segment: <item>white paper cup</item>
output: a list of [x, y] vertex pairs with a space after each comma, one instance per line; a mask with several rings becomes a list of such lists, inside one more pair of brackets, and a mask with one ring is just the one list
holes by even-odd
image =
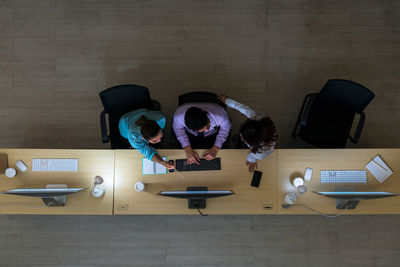
[[297, 199], [295, 194], [291, 192], [289, 193], [287, 193], [284, 198], [285, 202], [288, 204], [292, 205], [296, 202], [296, 198]]
[[141, 192], [143, 191], [145, 187], [144, 183], [143, 183], [139, 181], [139, 183], [138, 181], [135, 185], [135, 189], [137, 192]]
[[92, 195], [97, 198], [101, 197], [103, 196], [105, 191], [104, 190], [100, 185], [96, 185], [92, 190]]
[[12, 168], [7, 168], [5, 172], [6, 177], [10, 178], [14, 178], [15, 177], [17, 173], [16, 169]]
[[298, 177], [293, 180], [293, 184], [296, 188], [301, 185], [304, 185], [304, 180], [300, 177]]

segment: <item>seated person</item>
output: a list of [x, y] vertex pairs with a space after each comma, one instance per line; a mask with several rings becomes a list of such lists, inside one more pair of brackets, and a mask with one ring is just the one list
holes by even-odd
[[257, 113], [247, 106], [233, 100], [223, 95], [218, 95], [218, 98], [229, 107], [237, 110], [246, 116], [248, 119], [240, 128], [239, 133], [241, 140], [251, 150], [246, 159], [246, 163], [249, 167], [249, 171], [252, 172], [257, 168], [257, 160], [261, 160], [273, 153], [277, 138], [277, 132], [274, 124], [270, 117], [264, 116], [260, 113]]
[[129, 112], [122, 116], [119, 122], [119, 128], [121, 136], [127, 139], [133, 148], [137, 150], [150, 160], [161, 164], [169, 169], [173, 169], [174, 165], [167, 162], [162, 159], [154, 147], [149, 145], [152, 144], [160, 143], [163, 136], [162, 130], [165, 126], [166, 119], [160, 111], [153, 111], [143, 108]]
[[211, 160], [215, 158], [219, 149], [220, 149], [228, 137], [231, 125], [227, 112], [222, 106], [214, 103], [188, 103], [178, 107], [174, 114], [172, 126], [178, 140], [185, 150], [187, 157], [187, 161], [190, 165], [194, 163], [199, 164], [199, 155], [192, 148], [204, 148], [208, 149], [201, 156], [207, 160]]

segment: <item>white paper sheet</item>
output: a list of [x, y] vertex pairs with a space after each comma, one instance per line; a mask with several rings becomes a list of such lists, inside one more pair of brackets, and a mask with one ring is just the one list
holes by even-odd
[[378, 154], [374, 159], [367, 164], [366, 167], [372, 174], [380, 183], [384, 182], [387, 178], [393, 174], [393, 172], [389, 167], [382, 159]]
[[[143, 175], [156, 174], [166, 174], [167, 172], [167, 168], [164, 166], [158, 163], [151, 161], [146, 158], [143, 158], [142, 161], [142, 173]], [[163, 157], [162, 157], [164, 161], [165, 159], [166, 161], [167, 157]]]

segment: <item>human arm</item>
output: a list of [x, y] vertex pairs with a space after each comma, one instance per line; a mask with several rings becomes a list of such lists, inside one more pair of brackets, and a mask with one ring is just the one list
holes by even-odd
[[223, 144], [226, 140], [229, 134], [231, 126], [231, 123], [227, 113], [222, 107], [219, 107], [219, 109], [214, 111], [216, 112], [213, 114], [215, 121], [216, 119], [216, 126], [219, 126], [219, 130], [215, 140], [214, 146], [215, 146], [219, 149], [221, 148]]
[[207, 150], [203, 153], [202, 158], [206, 159], [207, 160], [211, 160], [215, 158], [219, 149], [219, 147], [214, 145], [213, 147]]
[[228, 96], [222, 95], [217, 95], [219, 99], [223, 102], [229, 107], [235, 109], [240, 112], [248, 118], [251, 119], [255, 119], [257, 120], [262, 118], [262, 115], [255, 112], [254, 110], [247, 106], [234, 100], [229, 98]]
[[174, 164], [169, 163], [165, 161], [161, 158], [157, 152], [152, 158], [152, 161], [156, 162], [164, 166], [168, 169], [175, 169]]
[[186, 151], [187, 159], [187, 163], [192, 164], [200, 164], [200, 159], [196, 151], [192, 149], [193, 148], [189, 145], [185, 147], [184, 146], [185, 153]]
[[189, 138], [188, 137], [185, 130], [184, 115], [186, 110], [183, 110], [181, 105], [174, 113], [172, 127], [175, 133], [176, 137], [181, 144], [183, 148], [190, 146]]
[[134, 135], [131, 135], [128, 139], [132, 147], [142, 154], [148, 159], [152, 161], [156, 162], [168, 168], [169, 169], [173, 169], [174, 165], [167, 162], [162, 159], [159, 155], [155, 148], [149, 145], [142, 137]]
[[246, 165], [250, 166], [249, 167], [249, 171], [252, 172], [257, 168], [257, 160], [261, 160], [267, 157], [273, 153], [274, 151], [274, 146], [270, 146], [272, 147], [262, 147], [257, 153], [251, 152], [248, 155], [246, 159]]

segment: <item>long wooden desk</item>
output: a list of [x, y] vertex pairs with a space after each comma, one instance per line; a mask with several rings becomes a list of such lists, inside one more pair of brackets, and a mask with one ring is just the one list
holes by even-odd
[[[15, 178], [6, 178], [4, 174], [0, 174], [0, 191], [21, 187], [41, 188], [54, 183], [66, 184], [70, 187], [89, 187], [85, 191], [67, 196], [67, 203], [65, 207], [45, 207], [40, 198], [8, 195], [0, 194], [0, 214], [169, 214], [197, 214], [197, 210], [188, 209], [186, 200], [159, 196], [155, 193], [164, 190], [184, 190], [189, 186], [206, 186], [211, 190], [233, 190], [235, 195], [207, 200], [207, 207], [204, 213], [215, 214], [314, 214], [303, 207], [282, 208], [284, 194], [288, 192], [297, 192], [290, 182], [294, 177], [303, 176], [306, 167], [311, 167], [313, 171], [312, 179], [305, 184], [308, 190], [304, 195], [297, 194], [298, 198], [296, 204], [303, 204], [325, 213], [333, 214], [342, 212], [335, 208], [335, 199], [317, 195], [311, 191], [333, 191], [335, 187], [353, 186], [359, 191], [385, 191], [400, 194], [400, 149], [277, 149], [275, 153], [266, 159], [258, 162], [259, 168], [263, 173], [260, 188], [255, 188], [250, 186], [252, 176], [248, 171], [245, 161], [248, 150], [220, 150], [218, 156], [222, 158], [222, 171], [184, 172], [184, 179], [175, 173], [159, 175], [142, 175], [142, 155], [134, 150], [52, 150], [30, 149], [0, 149], [0, 153], [7, 153], [10, 167], [15, 167], [16, 160], [22, 160], [29, 167], [26, 173], [19, 172]], [[367, 170], [368, 184], [320, 184], [319, 172], [323, 169], [365, 169], [365, 165], [378, 153], [395, 173], [381, 185]], [[400, 214], [400, 196], [381, 199], [361, 200], [355, 210], [347, 210], [346, 214]], [[32, 158], [79, 158], [79, 172], [31, 172]], [[106, 192], [103, 198], [95, 199], [90, 192], [95, 175], [101, 175], [105, 181], [102, 185]], [[185, 158], [184, 150], [159, 150], [160, 154], [170, 159]], [[146, 184], [145, 192], [135, 192], [134, 185], [139, 180]]]
[[[115, 155], [115, 187], [114, 214], [197, 214], [197, 210], [188, 209], [187, 200], [166, 197], [155, 195], [161, 190], [185, 190], [189, 186], [206, 186], [211, 190], [233, 190], [235, 195], [211, 199], [207, 199], [207, 207], [204, 212], [210, 214], [276, 214], [276, 152], [263, 161], [259, 168], [263, 173], [260, 188], [255, 188], [250, 186], [252, 176], [248, 171], [245, 161], [248, 150], [220, 150], [217, 155], [222, 159], [221, 164], [222, 171], [209, 171], [183, 172], [184, 178], [180, 177], [177, 173], [171, 173], [159, 175], [142, 175], [142, 155], [136, 151], [128, 150], [116, 150]], [[161, 156], [165, 156], [169, 159], [185, 158], [185, 152], [181, 150], [159, 150]], [[144, 192], [136, 192], [133, 187], [137, 181], [145, 183], [146, 187]], [[203, 153], [203, 150], [198, 150], [199, 154]]]
[[[6, 153], [8, 156], [8, 161], [9, 167], [15, 168], [15, 164], [17, 160], [21, 160], [27, 165], [28, 169], [26, 172], [18, 172], [17, 176], [13, 178], [8, 178], [3, 174], [0, 175], [0, 191], [18, 188], [45, 188], [47, 184], [66, 184], [70, 187], [87, 187], [88, 189], [74, 194], [68, 195], [65, 207], [46, 207], [40, 197], [29, 197], [13, 195], [0, 194], [0, 214], [93, 214], [112, 215], [113, 209], [114, 154], [112, 150], [60, 150], [26, 149], [0, 149], [0, 153]], [[32, 172], [32, 158], [79, 158], [79, 172]], [[105, 190], [105, 195], [100, 198], [94, 198], [91, 194], [92, 187], [95, 175], [99, 175], [105, 180], [102, 185]]]
[[[307, 166], [313, 168], [313, 173], [311, 181], [304, 183], [308, 190], [296, 200], [296, 204], [304, 204], [312, 208], [325, 213], [336, 214], [343, 210], [336, 210], [335, 199], [319, 195], [311, 191], [334, 191], [334, 187], [354, 187], [358, 191], [384, 191], [400, 194], [400, 149], [292, 149], [281, 149], [278, 151], [277, 200], [278, 207], [277, 214], [315, 214], [310, 211], [302, 207], [293, 207], [285, 209], [280, 206], [284, 203], [284, 195], [288, 192], [296, 192], [295, 188], [291, 185], [291, 181], [294, 177], [303, 176]], [[367, 170], [367, 184], [320, 184], [320, 170], [351, 169], [366, 169], [364, 166], [378, 154], [381, 156], [388, 166], [393, 170], [394, 174], [381, 184]], [[346, 211], [347, 214], [400, 214], [400, 196], [386, 198], [365, 200], [361, 200], [355, 209]]]

